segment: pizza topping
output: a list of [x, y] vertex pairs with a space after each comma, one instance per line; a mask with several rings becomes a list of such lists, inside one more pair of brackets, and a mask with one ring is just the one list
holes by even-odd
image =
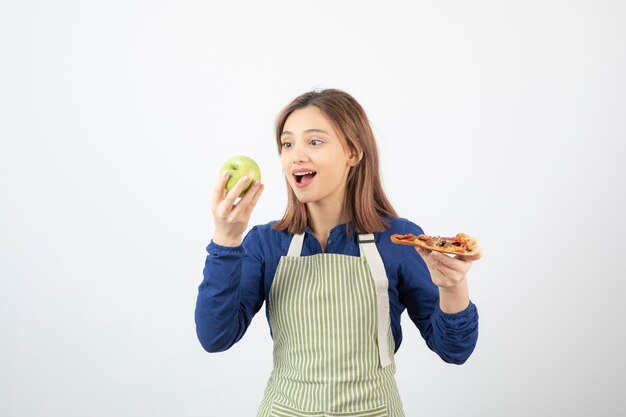
[[476, 240], [467, 235], [459, 232], [455, 237], [429, 236], [422, 234], [416, 236], [412, 234], [407, 234], [403, 235], [397, 234], [392, 235], [391, 239], [393, 243], [422, 247], [427, 249], [451, 254], [472, 255], [480, 252], [479, 246]]

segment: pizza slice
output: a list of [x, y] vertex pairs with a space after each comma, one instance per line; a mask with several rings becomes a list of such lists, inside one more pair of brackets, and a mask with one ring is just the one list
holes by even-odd
[[417, 235], [409, 234], [404, 235], [396, 234], [391, 235], [391, 241], [397, 244], [413, 246], [418, 246], [429, 250], [452, 254], [457, 254], [467, 256], [473, 256], [480, 253], [480, 245], [475, 239], [463, 233], [459, 233], [454, 237], [429, 236], [422, 234]]

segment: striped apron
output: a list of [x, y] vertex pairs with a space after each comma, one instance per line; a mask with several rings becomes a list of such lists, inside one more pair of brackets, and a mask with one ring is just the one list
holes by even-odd
[[295, 235], [292, 239], [288, 254], [280, 259], [269, 295], [269, 315], [274, 340], [273, 357], [274, 364], [257, 417], [335, 417], [400, 417], [404, 415], [395, 381], [394, 342], [390, 324], [388, 293], [388, 282], [382, 260], [374, 242], [374, 235], [359, 235], [360, 257], [325, 253], [300, 257], [304, 235]]

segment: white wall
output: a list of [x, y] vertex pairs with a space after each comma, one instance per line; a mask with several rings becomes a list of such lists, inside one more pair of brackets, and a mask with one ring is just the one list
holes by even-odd
[[405, 340], [398, 354], [398, 380], [408, 416], [622, 415], [625, 411], [624, 302], [626, 271], [623, 258], [625, 225], [626, 5], [619, 1], [517, 1], [261, 2], [163, 1], [1, 1], [0, 10], [0, 416], [254, 416], [271, 367], [271, 341], [263, 314], [256, 317], [246, 337], [228, 353], [205, 354], [195, 337], [193, 312], [207, 245], [213, 233], [209, 199], [220, 165], [230, 156], [243, 153], [259, 160], [267, 187], [250, 223], [264, 223], [284, 213], [285, 192], [272, 135], [274, 118], [288, 101], [311, 88], [336, 87], [352, 93], [368, 111], [381, 147], [384, 186], [399, 212], [435, 235], [466, 231], [482, 240], [486, 255], [470, 270], [471, 294], [481, 313], [480, 341], [472, 358], [462, 367], [447, 365], [429, 351], [408, 319], [403, 319]]

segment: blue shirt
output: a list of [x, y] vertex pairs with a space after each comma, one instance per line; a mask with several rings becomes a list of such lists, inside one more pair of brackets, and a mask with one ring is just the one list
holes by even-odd
[[[195, 313], [197, 335], [204, 349], [210, 352], [224, 351], [241, 339], [254, 316], [266, 302], [266, 317], [271, 327], [269, 316], [269, 293], [280, 257], [287, 254], [292, 235], [287, 232], [279, 232], [272, 228], [274, 221], [266, 224], [253, 227], [244, 238], [242, 245], [235, 247], [221, 246], [212, 241], [208, 244], [203, 280], [199, 287]], [[463, 364], [474, 350], [478, 335], [478, 315], [476, 306], [471, 302], [465, 310], [452, 314], [443, 313], [439, 307], [439, 293], [423, 260], [413, 247], [393, 244], [390, 240], [391, 234], [424, 233], [420, 227], [404, 218], [385, 218], [390, 226], [385, 232], [375, 233], [375, 243], [383, 261], [389, 282], [390, 319], [396, 352], [402, 342], [401, 315], [406, 308], [409, 317], [418, 328], [428, 347], [439, 355], [447, 363]], [[344, 224], [333, 228], [330, 232], [326, 248], [326, 253], [360, 256], [357, 235], [348, 236]], [[310, 229], [306, 227], [301, 256], [323, 253], [321, 246]]]

